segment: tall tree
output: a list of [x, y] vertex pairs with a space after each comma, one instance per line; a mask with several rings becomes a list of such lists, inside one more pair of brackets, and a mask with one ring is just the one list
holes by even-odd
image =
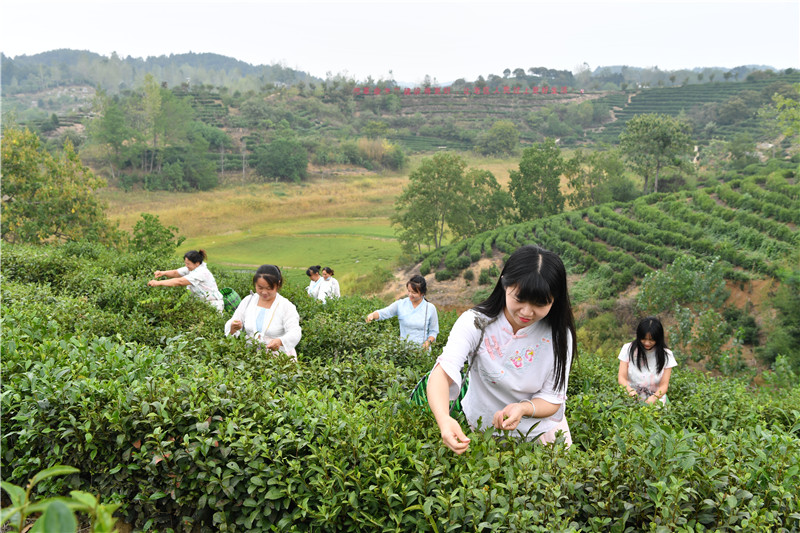
[[633, 118], [626, 123], [625, 129], [620, 136], [620, 146], [622, 151], [626, 156], [632, 169], [644, 178], [643, 192], [647, 193], [650, 180], [653, 177], [653, 191], [658, 192], [658, 183], [660, 172], [666, 168], [686, 166], [692, 153], [693, 144], [688, 132], [689, 125], [670, 116], [661, 114], [642, 114]]
[[143, 116], [144, 114], [146, 132], [152, 135], [152, 147], [150, 160], [147, 164], [146, 172], [153, 172], [156, 151], [158, 150], [158, 140], [159, 126], [158, 121], [161, 114], [161, 90], [152, 74], [146, 74], [143, 89]]
[[800, 84], [796, 84], [792, 87], [796, 93], [788, 97], [778, 93], [775, 93], [772, 98], [777, 112], [777, 119], [779, 124], [782, 128], [785, 135], [792, 137], [800, 135]]
[[482, 232], [499, 227], [507, 223], [508, 213], [512, 202], [510, 194], [500, 186], [495, 177], [489, 170], [469, 168], [464, 177], [463, 202], [458, 202], [455, 207], [462, 206], [458, 212], [453, 214], [452, 231], [459, 237], [467, 238]]
[[89, 168], [82, 164], [69, 141], [65, 142], [63, 155], [57, 157], [52, 155], [43, 148], [38, 137], [28, 130], [6, 128], [3, 133], [2, 152], [3, 185], [2, 204], [2, 239], [9, 242], [38, 243], [54, 240], [71, 240], [90, 238], [109, 241], [117, 239], [119, 235], [110, 225], [105, 216], [103, 205], [94, 194], [95, 190], [105, 185], [103, 180], [95, 177]]
[[453, 153], [441, 152], [430, 158], [423, 159], [419, 167], [409, 175], [409, 184], [395, 202], [396, 215], [392, 217], [393, 225], [399, 226], [398, 238], [408, 248], [416, 247], [419, 251], [422, 245], [432, 246], [437, 249], [442, 245], [445, 234], [449, 227], [458, 227], [461, 215], [466, 209], [464, 203], [466, 183], [464, 177], [465, 161], [459, 156]]
[[[608, 151], [594, 151], [587, 155], [577, 151], [571, 162], [572, 171], [568, 176], [570, 192], [565, 196], [570, 205], [574, 210], [615, 200], [624, 201], [632, 198], [624, 192], [629, 191], [633, 185], [624, 175], [624, 164], [617, 151], [612, 150]], [[620, 198], [620, 192], [624, 194]]]
[[525, 149], [519, 164], [519, 169], [510, 172], [509, 190], [516, 210], [516, 221], [521, 222], [562, 212], [564, 208], [565, 199], [560, 189], [560, 179], [562, 175], [570, 171], [570, 165], [563, 157], [554, 140], [549, 138], [543, 141]]
[[95, 108], [100, 114], [90, 125], [90, 137], [95, 144], [103, 148], [107, 155], [105, 157], [111, 172], [112, 179], [116, 179], [116, 172], [122, 164], [124, 149], [127, 143], [134, 138], [134, 130], [127, 125], [125, 114], [116, 101], [99, 94], [99, 101]]

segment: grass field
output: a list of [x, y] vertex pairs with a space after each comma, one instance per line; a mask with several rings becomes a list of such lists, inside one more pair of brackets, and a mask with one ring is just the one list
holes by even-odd
[[[312, 173], [308, 181], [300, 184], [268, 183], [241, 185], [229, 184], [212, 191], [188, 193], [140, 190], [128, 192], [110, 188], [100, 191], [101, 198], [108, 203], [110, 219], [119, 222], [121, 229], [130, 231], [143, 213], [157, 214], [164, 225], [177, 227], [179, 235], [187, 237], [180, 250], [204, 248], [208, 253], [210, 264], [217, 267], [250, 270], [265, 262], [281, 265], [290, 281], [305, 283], [305, 269], [312, 265], [331, 266], [347, 294], [349, 283], [380, 268], [394, 269], [402, 252], [390, 220], [394, 210], [395, 199], [407, 184], [409, 173], [418, 167], [423, 156], [414, 155], [404, 172], [379, 174], [351, 168], [325, 169], [325, 173]], [[462, 154], [469, 167], [490, 170], [504, 187], [508, 181], [508, 171], [519, 167], [519, 158], [498, 159]]]

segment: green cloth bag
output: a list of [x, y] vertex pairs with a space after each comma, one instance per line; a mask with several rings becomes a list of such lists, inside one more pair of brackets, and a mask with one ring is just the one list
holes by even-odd
[[231, 313], [235, 311], [241, 301], [241, 298], [237, 292], [231, 288], [227, 287], [220, 290], [223, 297], [224, 307], [224, 311]]

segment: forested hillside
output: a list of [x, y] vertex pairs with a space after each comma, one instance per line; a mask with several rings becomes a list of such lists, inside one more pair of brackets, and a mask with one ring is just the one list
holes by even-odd
[[[739, 140], [741, 145], [775, 139], [775, 133], [758, 111], [777, 95], [794, 98], [792, 84], [800, 81], [799, 73], [737, 70], [735, 76], [696, 76], [676, 86], [674, 80], [649, 88], [640, 82], [621, 82], [617, 88], [591, 83], [592, 76], [535, 68], [473, 81], [457, 80], [444, 89], [427, 78], [422, 87], [402, 88], [393, 80], [357, 80], [334, 74], [322, 81], [282, 67], [251, 67], [232, 59], [210, 54], [188, 54], [142, 60], [109, 58], [64, 49], [28, 58], [3, 58], [4, 125], [16, 123], [32, 128], [58, 148], [66, 138], [79, 150], [83, 159], [115, 187], [175, 190], [201, 190], [215, 187], [226, 176], [240, 176], [242, 181], [274, 179], [300, 181], [306, 178], [307, 165], [355, 165], [372, 170], [403, 168], [408, 154], [441, 150], [470, 150], [489, 155], [514, 153], [517, 149], [552, 137], [562, 146], [589, 146], [600, 142], [616, 144], [629, 119], [642, 114], [663, 113], [691, 124], [692, 136], [701, 148], [714, 147], [713, 154], [728, 149], [723, 144]], [[118, 80], [113, 89], [100, 78]]]

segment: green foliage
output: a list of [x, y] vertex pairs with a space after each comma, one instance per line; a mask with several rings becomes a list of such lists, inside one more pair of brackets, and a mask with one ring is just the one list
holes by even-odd
[[[37, 484], [55, 476], [75, 474], [79, 472], [77, 468], [61, 465], [56, 465], [35, 474], [24, 488], [6, 481], [0, 482], [2, 488], [8, 496], [11, 504], [2, 509], [0, 524], [5, 526], [7, 522], [13, 531], [39, 533], [55, 532], [64, 533], [76, 532], [78, 528], [75, 512], [82, 512], [88, 514], [91, 520], [90, 533], [110, 533], [116, 530], [113, 514], [120, 504], [100, 504], [92, 494], [81, 491], [71, 491], [71, 498], [55, 497], [37, 501], [31, 500], [31, 492]], [[31, 526], [26, 526], [27, 518], [40, 512], [41, 514]]]
[[518, 169], [510, 172], [509, 191], [513, 200], [517, 221], [522, 222], [560, 213], [564, 209], [565, 199], [560, 190], [560, 176], [570, 170], [569, 164], [564, 160], [560, 150], [553, 139], [547, 139], [542, 143], [538, 143], [524, 150]]
[[256, 170], [261, 177], [289, 180], [299, 182], [307, 177], [308, 156], [307, 152], [301, 144], [291, 139], [280, 138], [264, 146], [257, 149], [255, 154], [256, 162]]
[[636, 307], [641, 314], [657, 314], [670, 310], [675, 303], [685, 305], [698, 303], [713, 308], [720, 308], [729, 294], [726, 288], [721, 265], [717, 259], [707, 262], [687, 256], [681, 256], [662, 270], [653, 272], [645, 276], [636, 299]]
[[[775, 321], [766, 332], [764, 346], [760, 348], [758, 353], [766, 362], [774, 364], [782, 356], [795, 373], [800, 373], [800, 271], [795, 267], [781, 273], [782, 283], [777, 290], [772, 302], [777, 312], [777, 316]], [[797, 254], [795, 254], [790, 261], [796, 261]]]
[[660, 172], [668, 168], [686, 166], [693, 144], [688, 132], [689, 128], [687, 124], [667, 115], [659, 114], [646, 114], [636, 116], [626, 123], [625, 130], [620, 136], [620, 149], [627, 157], [633, 169], [644, 178], [644, 193], [650, 192], [647, 187], [652, 177], [653, 192], [658, 192]]
[[409, 175], [409, 184], [395, 202], [396, 214], [393, 218], [393, 224], [399, 227], [398, 239], [407, 247], [415, 247], [419, 250], [424, 245], [439, 248], [447, 231], [458, 224], [459, 217], [463, 214], [465, 189], [464, 172], [466, 164], [460, 156], [441, 151], [430, 158], [423, 159], [419, 167]]
[[502, 120], [494, 123], [488, 131], [480, 135], [476, 142], [476, 152], [486, 155], [510, 155], [514, 154], [519, 142], [519, 131], [513, 122], [506, 120]]
[[177, 247], [179, 247], [186, 237], [177, 236], [178, 228], [173, 226], [164, 226], [160, 221], [158, 215], [154, 215], [147, 213], [141, 213], [141, 220], [137, 221], [133, 229], [133, 233], [130, 243], [132, 250], [140, 252], [154, 252], [158, 254], [168, 254], [174, 252]]
[[111, 243], [121, 238], [105, 217], [104, 206], [94, 194], [95, 190], [105, 185], [104, 181], [94, 176], [90, 169], [82, 164], [69, 142], [65, 143], [63, 155], [53, 156], [43, 148], [38, 137], [29, 131], [11, 127], [3, 129], [2, 156], [3, 186], [2, 201], [2, 239], [8, 242], [29, 243], [40, 243], [53, 240], [62, 241], [90, 238]]
[[[774, 395], [737, 380], [718, 380], [684, 369], [673, 374], [667, 408], [644, 406], [629, 399], [616, 383], [617, 359], [585, 352], [570, 375], [567, 410], [575, 445], [542, 446], [481, 430], [469, 431], [470, 451], [457, 457], [443, 447], [433, 418], [408, 403], [408, 395], [419, 378], [431, 368], [455, 319], [455, 313], [440, 313], [440, 340], [431, 353], [398, 340], [396, 321], [363, 322], [380, 302], [358, 298], [336, 299], [323, 304], [304, 295], [304, 287], [285, 285], [281, 292], [297, 305], [304, 333], [297, 361], [269, 355], [242, 340], [222, 337], [222, 320], [211, 307], [166, 290], [155, 296], [144, 284], [152, 268], [146, 256], [120, 253], [90, 246], [46, 248], [6, 245], [3, 255], [2, 346], [2, 483], [22, 483], [40, 470], [63, 463], [81, 471], [66, 478], [49, 478], [37, 484], [42, 498], [63, 493], [66, 484], [124, 504], [120, 509], [136, 529], [210, 530], [425, 531], [501, 529], [526, 531], [685, 528], [697, 530], [791, 530], [800, 527], [795, 487], [800, 483], [800, 451], [796, 387]], [[246, 294], [251, 284], [248, 274], [223, 274], [222, 283]], [[103, 317], [114, 326], [107, 335], [100, 331]]]

